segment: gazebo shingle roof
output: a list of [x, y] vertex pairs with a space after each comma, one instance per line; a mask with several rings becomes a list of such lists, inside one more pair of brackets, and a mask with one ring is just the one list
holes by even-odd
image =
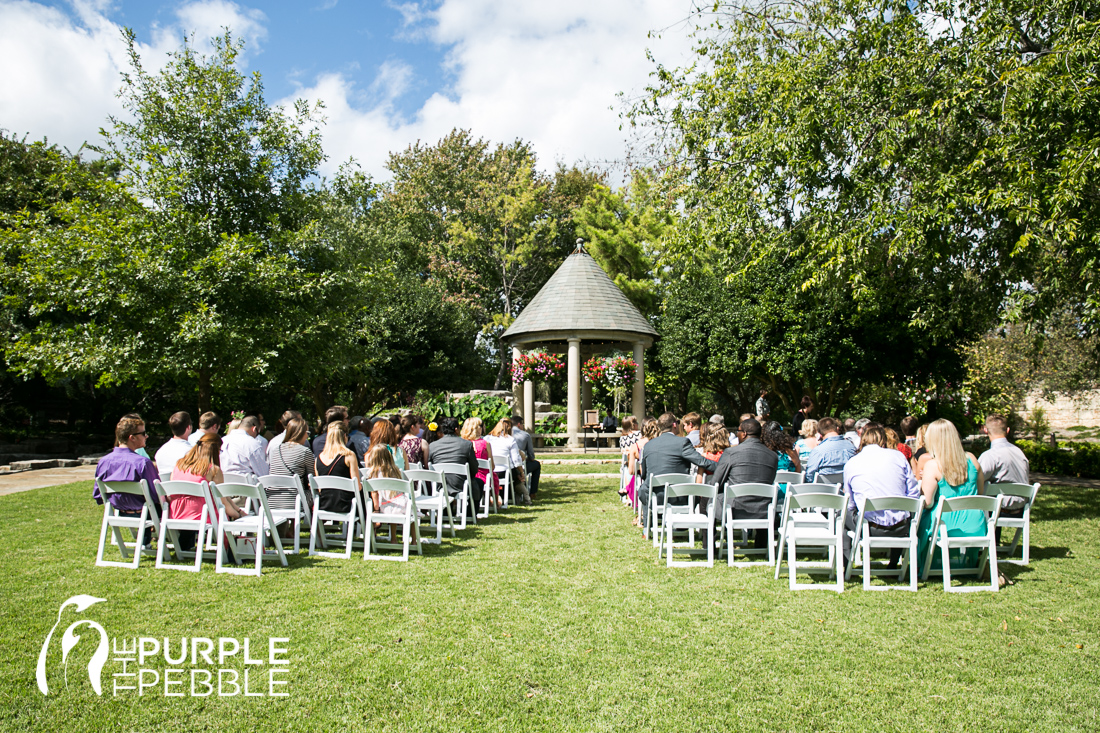
[[589, 254], [582, 251], [571, 254], [538, 293], [524, 309], [503, 336], [505, 341], [529, 337], [537, 333], [571, 331], [598, 331], [655, 337], [657, 332]]

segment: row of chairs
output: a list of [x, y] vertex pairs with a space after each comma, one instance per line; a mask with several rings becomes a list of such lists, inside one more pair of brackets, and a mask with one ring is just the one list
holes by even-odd
[[[842, 550], [848, 501], [841, 488], [842, 475], [819, 477], [819, 483], [801, 483], [802, 474], [781, 472], [774, 484], [727, 485], [723, 488], [725, 515], [718, 525], [719, 537], [715, 537], [714, 511], [717, 486], [696, 483], [689, 473], [654, 476], [653, 486], [665, 486], [664, 500], [660, 505], [651, 497], [647, 530], [651, 531], [659, 560], [664, 553], [668, 567], [698, 565], [713, 567], [716, 549], [719, 560], [724, 552], [729, 566], [774, 565], [776, 580], [781, 575], [784, 547], [787, 551], [787, 568], [791, 590], [828, 587], [820, 584], [797, 584], [797, 570], [827, 570], [839, 593], [857, 565], [861, 565], [865, 590], [887, 590], [898, 586], [871, 586], [872, 575], [896, 574], [899, 581], [909, 574], [908, 590], [917, 590], [917, 580], [939, 573], [948, 592], [984, 590], [984, 586], [952, 587], [952, 574], [982, 574], [988, 565], [991, 591], [998, 588], [998, 553], [1007, 555], [1007, 561], [1025, 565], [1030, 561], [1030, 512], [1040, 484], [988, 484], [985, 495], [944, 498], [936, 505], [932, 522], [932, 541], [924, 557], [918, 559], [919, 527], [925, 507], [921, 498], [889, 497], [863, 500], [857, 508], [856, 532], [850, 533], [854, 557], [846, 572], [842, 566]], [[882, 510], [907, 511], [913, 517], [907, 537], [872, 535], [867, 513]], [[981, 536], [950, 536], [943, 517], [956, 511], [984, 511], [987, 529]], [[769, 503], [766, 518], [733, 519], [733, 501], [753, 496]], [[951, 569], [950, 550], [982, 549], [977, 568]], [[901, 569], [876, 567], [871, 559], [873, 552], [902, 550]], [[1024, 499], [1022, 516], [1000, 516], [1001, 495], [1013, 495]], [[1011, 545], [998, 547], [995, 534], [997, 526], [1015, 530]], [[766, 548], [749, 548], [749, 532], [761, 529], [767, 536]], [[816, 550], [828, 555], [824, 562], [798, 561], [799, 551]], [[774, 523], [779, 485], [787, 485], [777, 532]], [[676, 561], [674, 553], [707, 554], [706, 561]], [[734, 561], [737, 554], [767, 554], [767, 561]], [[706, 534], [705, 550], [695, 549], [695, 531]], [[931, 568], [936, 548], [941, 551], [941, 569]], [[1017, 548], [1022, 546], [1022, 559], [1014, 560]], [[697, 509], [705, 499], [707, 511]], [[671, 503], [677, 499], [686, 499], [686, 504]], [[679, 544], [673, 538], [678, 532], [682, 536]]]
[[[214, 559], [216, 572], [260, 575], [263, 557], [277, 558], [285, 568], [287, 561], [278, 528], [290, 523], [294, 553], [300, 552], [303, 527], [309, 528], [308, 555], [349, 558], [357, 548], [363, 551], [364, 559], [389, 559], [407, 561], [412, 548], [422, 556], [424, 543], [440, 544], [445, 527], [454, 538], [458, 529], [466, 529], [468, 512], [475, 524], [497, 508], [488, 491], [479, 511], [471, 511], [473, 478], [466, 465], [442, 463], [429, 465], [429, 469], [407, 469], [401, 479], [365, 479], [361, 481], [331, 476], [310, 476], [310, 496], [297, 476], [266, 476], [255, 478], [226, 472], [223, 483], [171, 481], [167, 473], [150, 488], [147, 482], [96, 481], [105, 503], [96, 561], [97, 566], [137, 568], [142, 555], [156, 555], [156, 567], [200, 571], [203, 559]], [[404, 497], [405, 511], [396, 514], [376, 512], [367, 494], [373, 491], [385, 491]], [[201, 500], [202, 506], [198, 519], [174, 518], [170, 510], [171, 497], [190, 496]], [[320, 507], [321, 490], [348, 492], [351, 504], [347, 512], [326, 511]], [[135, 516], [119, 514], [110, 501], [111, 494], [128, 494], [142, 498], [142, 510]], [[293, 491], [293, 508], [270, 508], [267, 498], [267, 489]], [[402, 528], [401, 544], [383, 541], [373, 530], [375, 523]], [[245, 517], [229, 520], [221, 498], [244, 499]], [[183, 551], [179, 536], [181, 530], [198, 533], [194, 551]], [[446, 475], [459, 475], [464, 483], [457, 497], [448, 496]], [[238, 559], [253, 557], [254, 569], [228, 566], [226, 553]], [[123, 562], [105, 560], [108, 538], [121, 552]], [[422, 512], [435, 532], [434, 539], [421, 537], [420, 524]], [[172, 565], [165, 562], [169, 549], [179, 562], [193, 560], [193, 565]], [[378, 550], [401, 550], [401, 557], [383, 556]], [[155, 530], [158, 536], [155, 551], [147, 540]], [[135, 536], [132, 545], [126, 541], [123, 529]], [[511, 481], [504, 483], [504, 497], [509, 497]], [[343, 545], [338, 553], [329, 547]]]

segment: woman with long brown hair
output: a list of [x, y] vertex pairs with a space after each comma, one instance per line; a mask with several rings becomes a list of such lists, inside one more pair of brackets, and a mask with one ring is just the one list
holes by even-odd
[[[224, 482], [224, 476], [220, 466], [221, 437], [213, 433], [206, 433], [201, 436], [198, 441], [176, 465], [172, 472], [171, 481], [205, 482], [219, 484]], [[181, 495], [170, 497], [170, 516], [175, 519], [199, 520], [206, 502], [206, 498]], [[246, 514], [229, 499], [223, 496], [221, 500], [227, 516], [231, 520], [237, 520]], [[191, 551], [197, 539], [197, 532], [179, 532], [181, 550]], [[214, 517], [207, 517], [207, 522], [212, 523]]]
[[405, 452], [398, 444], [398, 433], [393, 421], [386, 419], [382, 419], [375, 422], [370, 434], [370, 444], [372, 448], [379, 445], [387, 446], [399, 470], [404, 471], [409, 465]]
[[[283, 434], [283, 440], [270, 449], [269, 458], [269, 468], [272, 475], [286, 476], [297, 475], [303, 488], [308, 491], [309, 483], [309, 476], [315, 473], [315, 461], [312, 451], [307, 447], [308, 437], [308, 429], [305, 420], [298, 418], [293, 418], [288, 421]], [[292, 489], [266, 489], [269, 506], [273, 509], [293, 509], [296, 491]]]
[[408, 467], [427, 468], [429, 461], [429, 454], [430, 450], [428, 441], [419, 435], [419, 426], [423, 421], [416, 416], [410, 414], [401, 417], [398, 433], [399, 440], [398, 445], [403, 450], [408, 462]]

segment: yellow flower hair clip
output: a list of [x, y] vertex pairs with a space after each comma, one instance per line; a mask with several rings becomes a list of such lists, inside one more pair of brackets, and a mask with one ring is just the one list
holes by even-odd
[[436, 422], [431, 422], [428, 426], [429, 431], [434, 432], [438, 430], [438, 426]]

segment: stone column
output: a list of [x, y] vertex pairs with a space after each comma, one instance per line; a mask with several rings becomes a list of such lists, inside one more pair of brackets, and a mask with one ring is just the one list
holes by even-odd
[[523, 383], [523, 409], [522, 413], [525, 423], [525, 428], [529, 433], [534, 431], [535, 423], [534, 394], [534, 386], [532, 380], [528, 380]]
[[[519, 413], [523, 405], [523, 383], [517, 383], [512, 381], [513, 404], [513, 413]], [[511, 349], [512, 361], [513, 365], [522, 354], [521, 349], [514, 344]]]
[[573, 447], [579, 447], [581, 443], [580, 431], [581, 425], [581, 379], [580, 338], [570, 338], [568, 342], [567, 367], [567, 431], [569, 435], [568, 444]]
[[639, 425], [644, 420], [645, 416], [644, 355], [645, 345], [641, 342], [634, 343], [634, 349], [633, 360], [637, 363], [636, 378], [633, 385], [632, 396], [632, 412], [639, 421]]

